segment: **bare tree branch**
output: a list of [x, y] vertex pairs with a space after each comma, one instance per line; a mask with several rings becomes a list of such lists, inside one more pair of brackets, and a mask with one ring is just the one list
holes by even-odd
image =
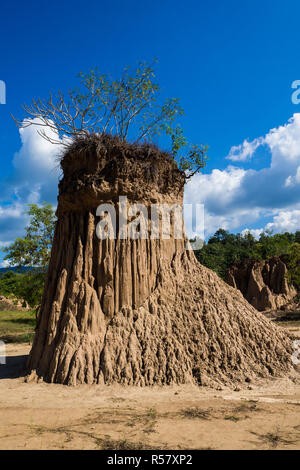
[[180, 170], [185, 172], [186, 178], [190, 178], [205, 166], [206, 150], [195, 147], [185, 156], [178, 157], [178, 151], [186, 147], [187, 142], [178, 126], [175, 126], [175, 120], [184, 113], [177, 99], [166, 100], [163, 105], [159, 105], [157, 98], [159, 91], [159, 85], [153, 80], [154, 74], [152, 66], [142, 63], [138, 67], [134, 74], [129, 74], [129, 69], [125, 69], [123, 76], [118, 80], [111, 80], [108, 76], [99, 74], [97, 70], [92, 70], [86, 74], [80, 73], [80, 88], [73, 90], [69, 90], [66, 95], [60, 91], [56, 94], [49, 93], [48, 99], [33, 99], [30, 104], [24, 104], [23, 109], [26, 115], [24, 119], [17, 119], [12, 116], [18, 128], [26, 128], [33, 125], [37, 127], [38, 134], [51, 143], [68, 146], [71, 139], [87, 136], [91, 134], [103, 134], [109, 131], [125, 142], [131, 129], [135, 132], [137, 143], [143, 140], [149, 140], [155, 136], [165, 133], [172, 138], [172, 152]]

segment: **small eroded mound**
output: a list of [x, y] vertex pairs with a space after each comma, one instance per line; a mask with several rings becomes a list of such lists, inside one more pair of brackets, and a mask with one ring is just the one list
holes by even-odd
[[247, 259], [239, 262], [228, 269], [226, 273], [226, 280], [228, 284], [240, 290], [245, 298], [259, 311], [274, 310], [279, 309], [290, 302], [296, 295], [296, 290], [293, 286], [288, 284], [287, 275], [287, 266], [280, 257], [276, 256], [266, 260], [255, 260]]

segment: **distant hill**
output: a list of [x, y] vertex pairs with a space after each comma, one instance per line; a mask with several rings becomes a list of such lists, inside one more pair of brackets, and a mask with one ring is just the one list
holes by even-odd
[[18, 272], [24, 272], [29, 271], [35, 268], [25, 266], [21, 266], [19, 267], [8, 267], [0, 268], [0, 278], [5, 272], [9, 271]]

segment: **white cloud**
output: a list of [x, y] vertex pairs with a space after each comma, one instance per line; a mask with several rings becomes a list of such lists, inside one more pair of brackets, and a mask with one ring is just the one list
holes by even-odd
[[283, 163], [293, 166], [299, 164], [300, 160], [300, 150], [299, 146], [300, 140], [300, 113], [295, 113], [292, 118], [290, 118], [287, 124], [273, 129], [267, 134], [263, 140], [270, 148], [272, 155], [272, 161], [271, 166], [274, 167], [279, 166], [281, 169]]
[[9, 267], [9, 262], [7, 260], [3, 260], [5, 261], [0, 262], [0, 266], [1, 268], [5, 268]]
[[295, 176], [290, 175], [286, 178], [285, 183], [285, 185], [286, 187], [293, 186], [300, 183], [300, 166], [299, 166], [296, 171], [296, 172]]
[[222, 207], [230, 205], [233, 200], [235, 200], [237, 194], [241, 186], [244, 177], [246, 173], [246, 171], [240, 168], [229, 166], [226, 170], [222, 171], [215, 168], [210, 174], [199, 174], [193, 177], [187, 185], [185, 189], [185, 197], [184, 199], [185, 203], [193, 203], [198, 198], [200, 193], [201, 203], [212, 206], [213, 204], [215, 212], [219, 212], [222, 213]]
[[[21, 149], [13, 156], [13, 172], [6, 182], [2, 186], [2, 190], [0, 194], [0, 200], [5, 201], [11, 201], [9, 204], [5, 203], [0, 204], [0, 244], [6, 244], [18, 236], [22, 236], [24, 232], [24, 228], [29, 218], [25, 213], [28, 203], [41, 203], [46, 200], [56, 206], [59, 174], [60, 174], [58, 156], [62, 149], [62, 145], [53, 145], [38, 134], [36, 126], [35, 125], [20, 129], [21, 145]], [[58, 138], [53, 131], [47, 129], [47, 135], [51, 137]]]
[[[252, 142], [245, 141], [239, 146], [232, 148], [230, 153], [234, 161], [244, 161], [260, 146], [267, 146], [272, 155], [270, 165], [259, 170], [250, 169], [246, 170], [238, 166], [229, 166], [223, 170], [214, 170], [209, 174], [196, 174], [186, 186], [185, 202], [192, 203], [203, 203], [205, 207], [205, 221], [206, 237], [220, 227], [230, 230], [243, 229], [254, 223], [262, 225], [262, 220], [266, 228], [271, 228], [275, 231], [283, 231], [300, 229], [300, 220], [297, 214], [300, 209], [300, 114], [296, 113], [286, 125], [270, 130], [265, 137], [259, 137]], [[269, 227], [265, 218], [271, 219]]]
[[240, 161], [245, 161], [251, 159], [257, 148], [263, 144], [263, 138], [258, 138], [250, 142], [246, 139], [245, 139], [243, 143], [237, 146], [232, 146], [228, 155], [225, 159], [229, 159], [235, 162]]
[[266, 230], [262, 228], [258, 228], [260, 229], [245, 229], [241, 231], [242, 236], [243, 235], [247, 235], [245, 234], [250, 233], [255, 239], [259, 239], [260, 235]]
[[[13, 161], [14, 171], [12, 176], [8, 181], [8, 191], [12, 191], [17, 198], [31, 202], [36, 202], [46, 200], [53, 203], [56, 199], [58, 178], [60, 172], [59, 167], [58, 156], [62, 150], [62, 146], [58, 144], [52, 144], [42, 137], [38, 132], [38, 127], [34, 125], [20, 129], [20, 135], [22, 144], [21, 148], [14, 156]], [[51, 129], [46, 129], [46, 134], [52, 138], [58, 139], [58, 135]], [[34, 119], [33, 122], [38, 122], [38, 119]]]
[[277, 233], [277, 232], [281, 233], [286, 231], [290, 232], [294, 232], [300, 229], [300, 209], [295, 209], [297, 210], [279, 211], [278, 215], [274, 216], [273, 221], [266, 225], [266, 229], [272, 230], [273, 232]]

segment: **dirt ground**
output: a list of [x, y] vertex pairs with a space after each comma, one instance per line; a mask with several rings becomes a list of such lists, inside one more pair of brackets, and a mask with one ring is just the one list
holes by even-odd
[[7, 357], [7, 365], [0, 365], [0, 449], [184, 449], [300, 449], [300, 380], [293, 381], [284, 379], [270, 381], [255, 385], [249, 384], [242, 390], [223, 389], [217, 390], [194, 386], [145, 387], [145, 388], [115, 386], [85, 385], [74, 387], [42, 383], [25, 383], [22, 374], [22, 368], [30, 348], [29, 344], [11, 344], [6, 347]]

